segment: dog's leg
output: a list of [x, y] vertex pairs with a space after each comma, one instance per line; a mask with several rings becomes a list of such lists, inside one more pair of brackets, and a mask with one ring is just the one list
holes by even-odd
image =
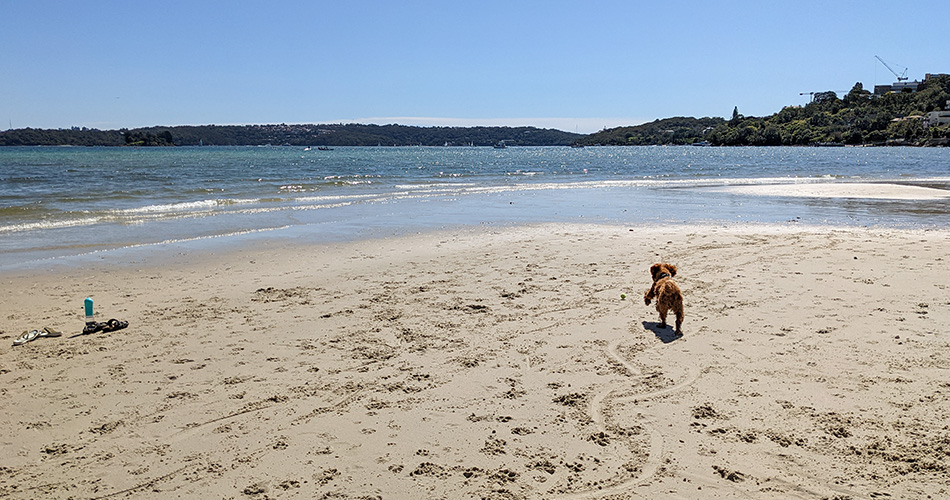
[[678, 300], [674, 306], [674, 312], [676, 316], [675, 329], [675, 334], [682, 334], [681, 327], [684, 316], [684, 310], [682, 300]]
[[660, 308], [659, 305], [660, 304], [658, 301], [658, 305], [657, 310], [659, 313], [661, 321], [660, 328], [667, 328], [666, 318], [667, 316], [667, 310], [664, 308]]

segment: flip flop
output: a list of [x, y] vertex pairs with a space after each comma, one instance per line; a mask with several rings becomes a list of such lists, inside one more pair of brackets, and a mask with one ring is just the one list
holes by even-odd
[[22, 336], [14, 340], [13, 343], [14, 346], [22, 345], [31, 341], [35, 340], [40, 334], [39, 330], [32, 330], [28, 332], [24, 332]]
[[49, 327], [44, 327], [44, 329], [38, 333], [40, 337], [58, 337], [62, 336], [62, 332], [53, 329]]

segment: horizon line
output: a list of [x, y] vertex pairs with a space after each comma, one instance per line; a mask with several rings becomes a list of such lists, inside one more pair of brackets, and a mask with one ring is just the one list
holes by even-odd
[[[611, 118], [603, 117], [582, 118], [568, 117], [535, 117], [475, 118], [404, 116], [392, 116], [388, 117], [362, 117], [350, 122], [382, 125], [391, 124], [398, 124], [410, 126], [437, 127], [517, 127], [526, 126], [544, 129], [553, 129], [568, 132], [581, 133], [586, 135], [611, 128], [640, 125], [652, 120], [650, 119], [627, 117], [615, 117]], [[322, 122], [326, 123], [342, 123], [340, 122]]]
[[541, 118], [487, 118], [483, 119], [442, 117], [362, 117], [362, 118], [289, 122], [285, 121], [238, 122], [224, 123], [210, 121], [205, 123], [181, 123], [173, 125], [160, 125], [120, 126], [107, 122], [92, 123], [55, 127], [28, 126], [15, 128], [11, 126], [6, 131], [30, 128], [56, 130], [67, 130], [75, 128], [82, 128], [102, 130], [113, 130], [162, 127], [215, 126], [241, 126], [264, 125], [344, 125], [348, 124], [365, 125], [394, 125], [424, 127], [456, 127], [463, 128], [486, 127], [532, 127], [542, 129], [552, 129], [564, 132], [587, 135], [618, 127], [640, 125], [654, 120], [654, 118], [564, 118], [557, 117]]

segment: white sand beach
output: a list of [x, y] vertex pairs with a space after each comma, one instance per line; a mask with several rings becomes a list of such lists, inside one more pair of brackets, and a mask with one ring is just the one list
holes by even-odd
[[[0, 339], [0, 495], [10, 498], [458, 498], [529, 499], [632, 498], [947, 498], [950, 494], [950, 265], [950, 231], [815, 228], [790, 226], [646, 226], [542, 225], [494, 230], [486, 228], [329, 245], [297, 246], [273, 243], [224, 254], [167, 256], [168, 262], [136, 261], [2, 276]], [[676, 263], [686, 305], [683, 337], [657, 327], [658, 313], [642, 302], [652, 262]], [[130, 322], [125, 330], [81, 336], [83, 297], [95, 299], [99, 322], [113, 317]], [[59, 328], [65, 335], [11, 346], [23, 329]]]

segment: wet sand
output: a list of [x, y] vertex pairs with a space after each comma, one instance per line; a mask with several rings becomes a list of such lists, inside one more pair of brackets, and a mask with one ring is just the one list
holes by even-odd
[[[950, 230], [913, 231], [772, 226], [644, 226], [546, 225], [495, 230], [486, 228], [330, 245], [278, 245], [214, 255], [180, 254], [174, 267], [148, 262], [102, 262], [100, 266], [0, 276], [0, 450], [0, 495], [12, 498], [613, 498], [945, 498], [950, 496], [950, 264]], [[686, 306], [683, 337], [659, 327], [657, 311], [643, 303], [651, 263], [675, 263]], [[82, 299], [93, 296], [102, 322], [113, 317], [131, 322], [126, 330], [82, 336]], [[12, 347], [21, 331], [48, 326], [66, 334]]]
[[894, 200], [941, 200], [950, 198], [950, 191], [928, 187], [902, 184], [882, 183], [850, 183], [816, 184], [805, 183], [798, 184], [739, 185], [713, 189], [717, 191], [764, 196], [779, 196], [825, 198], [844, 198]]

